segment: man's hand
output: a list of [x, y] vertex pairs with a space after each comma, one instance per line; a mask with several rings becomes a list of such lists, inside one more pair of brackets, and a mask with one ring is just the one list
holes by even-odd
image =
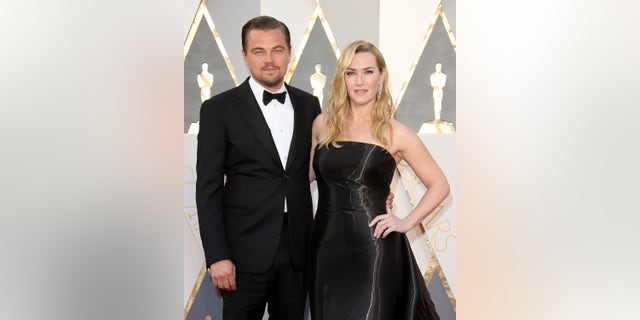
[[236, 274], [235, 269], [235, 265], [229, 259], [225, 259], [214, 263], [209, 267], [209, 272], [214, 286], [222, 290], [236, 291], [236, 286], [235, 276]]
[[387, 213], [391, 213], [391, 212], [393, 208], [393, 202], [394, 196], [393, 192], [390, 192], [387, 199], [386, 204]]

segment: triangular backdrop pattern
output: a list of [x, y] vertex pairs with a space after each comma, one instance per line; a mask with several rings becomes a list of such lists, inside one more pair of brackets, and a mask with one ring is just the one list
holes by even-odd
[[208, 63], [208, 70], [214, 77], [213, 85], [211, 88], [211, 97], [236, 86], [231, 74], [220, 49], [213, 35], [213, 31], [204, 16], [202, 16], [196, 32], [184, 62], [184, 133], [187, 132], [191, 124], [199, 121], [199, 112], [202, 102], [200, 96], [200, 89], [197, 83], [197, 76], [202, 70], [202, 63]]
[[306, 44], [299, 59], [293, 74], [289, 83], [293, 86], [311, 93], [314, 92], [310, 81], [310, 77], [315, 71], [315, 63], [321, 63], [321, 72], [326, 75], [326, 83], [324, 89], [322, 108], [328, 99], [328, 90], [329, 83], [333, 76], [335, 71], [335, 67], [337, 60], [335, 53], [323, 26], [320, 19], [316, 19]]
[[442, 103], [441, 119], [451, 123], [455, 126], [456, 122], [456, 54], [440, 15], [439, 14], [423, 51], [418, 60], [416, 67], [402, 96], [395, 113], [395, 118], [407, 125], [417, 132], [422, 124], [434, 118], [434, 109], [433, 90], [430, 83], [430, 76], [435, 70], [435, 63], [440, 62], [442, 66], [442, 70], [447, 76]]

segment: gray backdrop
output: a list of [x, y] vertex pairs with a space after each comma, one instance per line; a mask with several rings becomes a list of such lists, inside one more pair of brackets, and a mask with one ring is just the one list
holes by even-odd
[[324, 89], [323, 108], [328, 98], [328, 93], [327, 89], [335, 71], [335, 67], [337, 59], [321, 22], [320, 19], [317, 19], [310, 33], [309, 38], [292, 77], [290, 81], [291, 85], [312, 93], [313, 91], [309, 78], [315, 71], [315, 64], [319, 62], [322, 66], [321, 72], [326, 75], [327, 79]]
[[433, 90], [430, 83], [429, 77], [435, 70], [435, 64], [439, 61], [442, 65], [442, 70], [447, 76], [442, 102], [441, 119], [453, 123], [455, 128], [456, 120], [456, 56], [447, 32], [446, 31], [441, 18], [438, 18], [404, 94], [398, 106], [395, 116], [395, 118], [409, 126], [417, 132], [422, 124], [430, 120], [434, 119], [434, 111]]
[[214, 77], [213, 85], [210, 90], [212, 96], [227, 90], [236, 86], [233, 79], [215, 40], [211, 29], [204, 17], [201, 20], [193, 41], [184, 62], [184, 133], [186, 133], [191, 123], [199, 121], [199, 112], [201, 104], [200, 89], [197, 83], [197, 76], [202, 70], [202, 62], [208, 63], [208, 70]]

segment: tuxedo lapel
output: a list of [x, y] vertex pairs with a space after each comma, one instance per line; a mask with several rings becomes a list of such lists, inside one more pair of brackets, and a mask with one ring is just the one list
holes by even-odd
[[269, 128], [258, 103], [256, 102], [252, 91], [247, 80], [238, 87], [235, 104], [238, 109], [240, 114], [244, 119], [250, 129], [251, 129], [267, 151], [281, 168], [281, 162]]
[[294, 155], [296, 155], [297, 149], [300, 148], [299, 143], [299, 138], [302, 132], [302, 127], [304, 124], [303, 113], [301, 109], [303, 106], [301, 105], [299, 97], [285, 84], [287, 87], [287, 91], [289, 94], [294, 112], [294, 123], [293, 132], [288, 154], [287, 161], [285, 168], [286, 171], [294, 159]]

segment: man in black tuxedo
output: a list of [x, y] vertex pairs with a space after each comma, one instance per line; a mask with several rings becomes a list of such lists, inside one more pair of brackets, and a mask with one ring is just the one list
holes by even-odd
[[285, 24], [271, 17], [261, 16], [249, 20], [242, 28], [242, 56], [252, 75], [239, 86], [215, 96], [203, 103], [200, 113], [200, 127], [198, 136], [196, 197], [200, 229], [207, 265], [214, 285], [220, 290], [223, 300], [223, 319], [261, 319], [267, 302], [270, 319], [303, 319], [306, 294], [304, 281], [308, 242], [313, 217], [309, 175], [309, 164], [312, 122], [321, 111], [317, 97], [283, 83], [291, 56], [290, 33]]

